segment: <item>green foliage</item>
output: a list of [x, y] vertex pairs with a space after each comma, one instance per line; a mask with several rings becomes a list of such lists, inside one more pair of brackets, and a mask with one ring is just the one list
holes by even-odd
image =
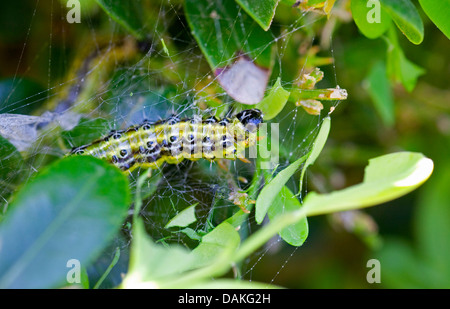
[[138, 39], [142, 39], [144, 37], [143, 30], [143, 24], [142, 7], [139, 2], [135, 1], [106, 0], [95, 0], [98, 4], [111, 18], [117, 22], [127, 31], [133, 35]]
[[375, 107], [380, 115], [385, 125], [390, 126], [394, 125], [395, 119], [394, 104], [392, 92], [388, 78], [385, 64], [382, 62], [377, 62], [372, 68], [367, 79], [367, 85], [368, 91], [375, 105]]
[[310, 193], [305, 200], [304, 205], [308, 214], [315, 215], [360, 208], [383, 203], [399, 197], [408, 193], [416, 188], [429, 178], [433, 170], [433, 162], [421, 154], [416, 153], [400, 152], [378, 157], [370, 160], [369, 164], [366, 168], [363, 182], [345, 189], [325, 194]]
[[[273, 41], [273, 37], [269, 31], [264, 31], [246, 14], [241, 12], [233, 1], [214, 0], [213, 2], [206, 0], [187, 0], [185, 3], [186, 16], [194, 36], [198, 43], [206, 59], [213, 70], [224, 67], [230, 63], [240, 53], [244, 53], [261, 66], [270, 69], [273, 64], [273, 55], [272, 51]], [[239, 17], [239, 26], [229, 27]], [[253, 34], [249, 37], [247, 33]]]
[[130, 201], [127, 180], [117, 169], [100, 160], [89, 157], [74, 157], [64, 159], [53, 164], [39, 174], [20, 190], [9, 207], [7, 215], [0, 226], [0, 241], [2, 245], [0, 259], [0, 287], [5, 288], [42, 288], [57, 287], [66, 284], [65, 280], [68, 269], [66, 265], [69, 260], [76, 259], [82, 264], [91, 262], [110, 241], [125, 218]]
[[289, 98], [290, 92], [284, 89], [281, 84], [281, 80], [279, 77], [276, 82], [268, 92], [262, 101], [255, 105], [255, 108], [259, 109], [263, 112], [265, 120], [270, 120], [277, 116], [283, 109]]
[[409, 0], [397, 0], [393, 1], [385, 0], [381, 0], [382, 6], [384, 10], [388, 13], [397, 26], [401, 31], [412, 43], [417, 44], [422, 43], [424, 36], [424, 28], [423, 23], [418, 12], [413, 3]]
[[428, 16], [441, 31], [450, 39], [450, 21], [448, 17], [448, 13], [450, 9], [450, 1], [448, 0], [435, 1], [431, 0], [419, 0], [419, 2], [425, 12]]
[[375, 22], [368, 22], [368, 15], [372, 15], [369, 17], [375, 18], [371, 12], [376, 8], [369, 6], [368, 1], [360, 0], [352, 0], [351, 3], [351, 10], [353, 18], [356, 24], [363, 35], [371, 39], [374, 39], [379, 37], [385, 33], [389, 27], [391, 23], [391, 19], [388, 14], [383, 7], [380, 7], [380, 16], [378, 16], [378, 20]]
[[[21, 152], [8, 140], [0, 136], [0, 188], [2, 211], [0, 219], [0, 288], [53, 288], [66, 286], [67, 260], [78, 259], [82, 266], [82, 288], [99, 288], [104, 284], [128, 288], [275, 288], [272, 284], [245, 281], [245, 276], [239, 277], [242, 264], [276, 235], [291, 246], [300, 247], [314, 231], [311, 216], [325, 215], [333, 222], [332, 216], [381, 204], [389, 204], [383, 211], [394, 212], [396, 200], [418, 188], [431, 176], [436, 158], [440, 163], [448, 145], [448, 93], [430, 87], [442, 81], [442, 76], [429, 76], [429, 70], [436, 71], [440, 64], [430, 65], [433, 52], [422, 49], [428, 38], [428, 27], [411, 0], [381, 1], [380, 23], [371, 23], [366, 19], [371, 9], [363, 0], [351, 0], [349, 7], [334, 6], [341, 13], [352, 13], [353, 21], [342, 19], [331, 11], [332, 1], [311, 1], [300, 6], [290, 0], [185, 0], [169, 5], [147, 1], [96, 0], [88, 13], [96, 16], [100, 25], [89, 26], [107, 38], [106, 49], [98, 39], [93, 49], [101, 55], [106, 50], [103, 61], [85, 64], [87, 80], [73, 104], [85, 103], [84, 115], [75, 127], [66, 128], [60, 123], [51, 123], [36, 142]], [[197, 184], [207, 183], [211, 174], [220, 174], [213, 196], [202, 197], [194, 188], [190, 195], [204, 199], [198, 204], [161, 187], [185, 167], [126, 175], [107, 163], [88, 157], [62, 157], [71, 146], [86, 144], [104, 134], [115, 124], [112, 115], [116, 111], [125, 122], [134, 122], [141, 110], [147, 110], [156, 120], [171, 111], [190, 110], [194, 107], [200, 110], [213, 110], [218, 115], [234, 109], [255, 108], [262, 110], [266, 121], [279, 123], [285, 138], [279, 146], [281, 163], [271, 171], [262, 169], [263, 158], [257, 158], [251, 168], [242, 168], [250, 183], [242, 176], [237, 181], [232, 167], [213, 168], [210, 163], [198, 162], [191, 167]], [[382, 262], [384, 286], [397, 288], [448, 287], [450, 249], [447, 238], [450, 232], [448, 201], [449, 166], [436, 164], [440, 169], [419, 195], [414, 224], [416, 245], [399, 237], [386, 239], [378, 252], [371, 252]], [[15, 76], [0, 81], [1, 113], [40, 114], [55, 107], [42, 101], [51, 101], [44, 87], [37, 82]], [[233, 68], [240, 59], [265, 73], [251, 82], [263, 90], [256, 99], [248, 89], [240, 90], [254, 99], [251, 103], [235, 99], [229, 87], [239, 88], [243, 73], [224, 80], [220, 74]], [[448, 16], [450, 1], [419, 1], [424, 12], [448, 38], [450, 30]], [[130, 243], [124, 278], [120, 284], [108, 280], [126, 255], [111, 241], [124, 237]], [[337, 52], [332, 72], [328, 66], [326, 39], [333, 32], [339, 43], [332, 48], [347, 47], [349, 62]], [[104, 272], [95, 280], [87, 268], [94, 265], [107, 247], [115, 248], [114, 255], [108, 257]], [[366, 216], [357, 228], [340, 223], [348, 231], [362, 231], [377, 236]], [[174, 15], [162, 29], [156, 13]], [[57, 83], [64, 86], [76, 78], [68, 73]], [[231, 194], [239, 195], [243, 205], [231, 205]], [[347, 103], [347, 92], [336, 85], [342, 81], [351, 92]], [[321, 47], [308, 45], [317, 37], [322, 38]], [[363, 169], [368, 159], [362, 182], [354, 173]], [[47, 68], [42, 79], [50, 85], [50, 74]], [[109, 17], [120, 26], [120, 31], [109, 25]], [[112, 44], [112, 36], [120, 36], [120, 44]], [[226, 279], [232, 269], [238, 280]], [[394, 83], [400, 83], [408, 94], [399, 91]], [[313, 112], [304, 102], [317, 103]], [[52, 151], [43, 155], [41, 144]], [[321, 79], [326, 87], [336, 88], [316, 88]], [[191, 59], [182, 59], [186, 48]], [[185, 174], [180, 183], [191, 181]], [[329, 267], [318, 261], [322, 271]], [[441, 51], [439, 63], [446, 63]], [[68, 86], [62, 93], [74, 93]], [[80, 52], [82, 60], [91, 59]], [[323, 105], [330, 111], [324, 116]], [[384, 126], [376, 126], [379, 118]], [[431, 57], [421, 62], [423, 55]], [[355, 38], [358, 29], [362, 36]]]
[[235, 2], [239, 3], [246, 12], [266, 31], [270, 28], [279, 0], [257, 1], [259, 0], [238, 0]]

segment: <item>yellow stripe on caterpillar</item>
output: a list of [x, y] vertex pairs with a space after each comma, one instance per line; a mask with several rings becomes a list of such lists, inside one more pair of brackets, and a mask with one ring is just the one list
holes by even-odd
[[195, 118], [180, 119], [175, 116], [154, 123], [146, 122], [138, 126], [131, 127], [122, 131], [112, 131], [109, 135], [90, 144], [72, 149], [70, 154], [83, 155], [89, 155], [107, 160], [124, 171], [130, 171], [137, 167], [157, 169], [165, 162], [169, 164], [177, 164], [185, 160], [195, 161], [202, 158], [212, 161], [223, 158], [234, 160], [238, 158], [244, 161], [245, 148], [256, 144], [259, 125], [263, 122], [263, 116], [260, 110], [255, 109], [243, 110], [231, 118], [218, 119], [214, 116], [205, 119]]

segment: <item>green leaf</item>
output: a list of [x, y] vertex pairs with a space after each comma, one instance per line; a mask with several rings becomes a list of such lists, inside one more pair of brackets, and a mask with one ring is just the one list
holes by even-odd
[[[265, 32], [244, 12], [240, 11], [238, 5], [233, 1], [215, 0], [211, 1], [205, 0], [185, 0], [185, 6], [186, 16], [193, 34], [211, 67], [215, 70], [230, 64], [239, 53], [244, 53], [252, 59], [259, 65], [267, 68], [271, 67], [273, 61], [273, 57], [271, 48], [273, 37], [270, 32]], [[240, 25], [234, 25], [237, 20]], [[235, 26], [230, 28], [230, 23]]]
[[90, 119], [82, 118], [79, 122], [73, 129], [69, 131], [64, 131], [60, 133], [64, 141], [65, 145], [71, 148], [74, 147], [88, 144], [97, 139], [101, 136], [108, 132], [108, 121], [104, 119], [100, 118], [96, 119]]
[[197, 220], [195, 214], [195, 207], [199, 204], [197, 203], [194, 204], [186, 208], [180, 212], [174, 217], [166, 224], [165, 228], [176, 227], [185, 227], [189, 225]]
[[65, 158], [51, 165], [40, 173], [18, 192], [0, 226], [0, 287], [5, 288], [51, 288], [67, 284], [66, 277], [68, 271], [67, 262], [72, 259], [78, 259], [84, 267], [97, 256], [113, 237], [125, 219], [130, 201], [127, 178], [115, 167], [101, 160], [86, 156], [78, 156]]
[[[270, 220], [274, 219], [278, 216], [284, 213], [294, 211], [300, 209], [301, 205], [297, 197], [290, 191], [288, 187], [284, 186], [281, 190], [278, 195], [273, 202], [268, 211], [268, 215]], [[282, 229], [279, 233], [283, 240], [289, 244], [295, 246], [301, 246], [307, 238], [308, 234], [308, 223], [306, 218], [304, 218], [296, 223]]]
[[331, 123], [331, 117], [327, 117], [323, 119], [321, 127], [319, 132], [314, 142], [310, 153], [306, 161], [301, 173], [300, 180], [299, 190], [302, 190], [304, 176], [306, 172], [307, 167], [314, 164], [315, 160], [317, 159], [321, 152], [327, 140], [330, 131]]
[[259, 109], [263, 112], [265, 121], [270, 120], [277, 116], [283, 109], [290, 95], [290, 92], [284, 89], [281, 85], [281, 80], [282, 79], [278, 78], [275, 84], [270, 90], [268, 94], [260, 103], [256, 104], [255, 108]]
[[162, 245], [155, 244], [152, 240], [146, 233], [144, 224], [141, 218], [137, 218], [133, 223], [133, 241], [131, 247], [129, 269], [122, 285], [125, 288], [134, 288], [138, 287], [145, 288], [157, 288], [161, 282], [168, 281], [179, 276], [183, 272], [191, 268], [194, 258], [190, 252], [181, 246], [173, 245], [166, 247]]
[[278, 4], [279, 0], [267, 0], [263, 1], [259, 0], [236, 0], [237, 3], [266, 31], [269, 29], [275, 14], [276, 8]]
[[386, 69], [386, 65], [382, 62], [377, 62], [372, 68], [367, 78], [367, 86], [369, 94], [373, 101], [376, 109], [381, 117], [381, 118], [386, 126], [391, 126], [394, 124], [395, 120], [394, 102], [390, 83], [388, 79]]
[[390, 16], [394, 21], [397, 26], [401, 31], [411, 42], [415, 44], [419, 44], [423, 41], [424, 35], [424, 26], [420, 16], [416, 8], [413, 3], [409, 0], [381, 0], [382, 7]]
[[387, 72], [390, 77], [395, 81], [401, 82], [407, 91], [411, 92], [415, 88], [418, 78], [425, 73], [425, 70], [408, 60], [405, 56], [398, 42], [397, 36], [396, 35], [395, 30], [392, 26], [388, 32], [389, 37], [385, 38], [388, 45], [387, 56]]
[[138, 39], [143, 39], [143, 17], [142, 12], [144, 11], [141, 5], [141, 1], [133, 1], [111, 0], [95, 0], [109, 16], [123, 27], [127, 31]]
[[351, 0], [351, 7], [352, 15], [356, 25], [363, 35], [370, 39], [374, 39], [379, 37], [386, 32], [389, 27], [391, 19], [381, 6], [380, 2], [376, 1], [372, 2], [368, 2], [367, 0]]
[[244, 104], [256, 104], [263, 99], [273, 64], [274, 55], [273, 51], [274, 41], [273, 36], [270, 31], [265, 31], [233, 1], [217, 0], [210, 1], [206, 0], [185, 0], [185, 7], [186, 16], [193, 35], [220, 84], [228, 94], [237, 101]]
[[308, 215], [317, 215], [366, 207], [383, 203], [395, 199], [408, 193], [415, 189], [428, 179], [432, 172], [433, 168], [433, 161], [425, 157], [421, 153], [402, 152], [386, 155], [369, 160], [369, 164], [366, 168], [363, 182], [345, 189], [325, 194], [319, 194], [312, 192], [306, 196], [303, 206], [306, 210]]
[[302, 163], [305, 162], [300, 179], [300, 191], [302, 186], [302, 182], [306, 168], [314, 163], [323, 148], [328, 136], [330, 128], [330, 118], [326, 117], [323, 121], [319, 132], [314, 142], [311, 152], [300, 158], [280, 172], [267, 184], [262, 189], [257, 198], [255, 208], [255, 219], [258, 224], [261, 224], [269, 208], [284, 186], [290, 178], [299, 168]]
[[267, 184], [263, 188], [259, 194], [256, 201], [255, 208], [255, 218], [257, 223], [261, 224], [269, 208], [277, 197], [279, 193], [290, 178], [299, 168], [302, 163], [306, 160], [308, 155], [305, 155], [297, 160], [281, 171]]
[[222, 222], [210, 232], [202, 237], [201, 243], [192, 251], [192, 255], [195, 261], [193, 264], [193, 267], [203, 267], [210, 264], [219, 258], [223, 252], [229, 252], [233, 251], [237, 249], [240, 243], [240, 237], [238, 233], [234, 227], [230, 224], [226, 222]]
[[450, 20], [449, 16], [450, 8], [450, 0], [438, 0], [440, 1], [432, 0], [419, 0], [420, 4], [427, 15], [440, 30], [450, 39]]

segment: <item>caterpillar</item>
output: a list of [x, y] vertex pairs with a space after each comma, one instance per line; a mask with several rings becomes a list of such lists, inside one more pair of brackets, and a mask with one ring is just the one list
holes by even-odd
[[87, 145], [73, 148], [68, 155], [89, 155], [106, 160], [124, 171], [131, 171], [138, 167], [157, 169], [165, 162], [169, 164], [177, 164], [186, 159], [193, 161], [203, 158], [212, 161], [222, 158], [234, 160], [239, 158], [245, 161], [244, 153], [246, 148], [256, 144], [258, 128], [263, 121], [263, 113], [257, 109], [249, 109], [240, 112], [230, 118], [217, 119], [214, 115], [205, 119], [198, 117], [180, 119], [174, 115], [165, 120], [154, 122], [145, 122], [137, 126], [133, 126], [125, 130], [112, 130], [110, 134]]

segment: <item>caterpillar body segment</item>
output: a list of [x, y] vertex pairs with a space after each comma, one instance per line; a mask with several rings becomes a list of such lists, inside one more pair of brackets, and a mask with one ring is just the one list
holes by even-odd
[[259, 125], [263, 122], [263, 116], [260, 110], [250, 109], [241, 112], [230, 118], [219, 119], [213, 116], [205, 119], [199, 117], [180, 119], [175, 116], [153, 123], [148, 122], [120, 131], [112, 131], [109, 135], [90, 144], [74, 148], [70, 153], [76, 155], [89, 155], [106, 160], [124, 171], [131, 171], [138, 167], [157, 169], [164, 163], [177, 164], [185, 160], [195, 161], [201, 159], [212, 161], [223, 158], [232, 160], [239, 159], [246, 160], [244, 156], [246, 148], [256, 144]]

